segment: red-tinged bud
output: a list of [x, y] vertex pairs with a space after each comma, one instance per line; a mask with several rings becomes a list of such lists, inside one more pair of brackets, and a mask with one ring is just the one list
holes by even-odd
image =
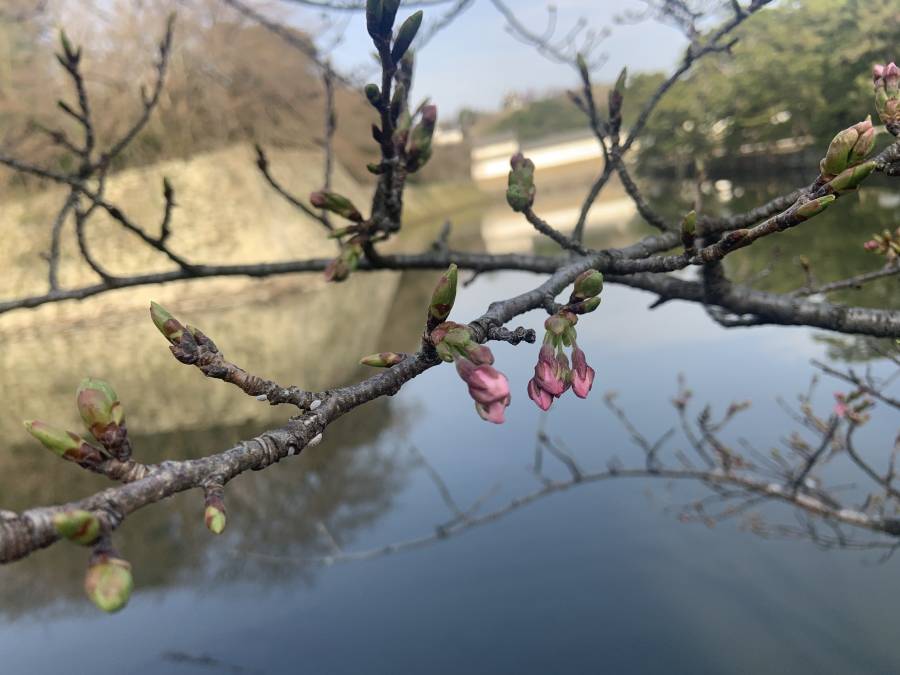
[[[565, 371], [561, 370], [556, 351], [550, 344], [543, 344], [540, 350], [539, 357], [534, 372], [534, 381], [538, 387], [555, 397], [561, 396], [567, 388], [565, 377]], [[566, 361], [566, 370], [568, 365]]]
[[583, 301], [568, 305], [569, 310], [576, 314], [587, 314], [596, 310], [601, 304], [601, 296], [597, 296]]
[[511, 396], [506, 396], [504, 399], [484, 404], [477, 402], [475, 404], [476, 411], [483, 420], [496, 424], [501, 424], [505, 422], [505, 410], [510, 404], [511, 400]]
[[465, 348], [466, 357], [471, 361], [477, 365], [483, 364], [490, 365], [494, 364], [494, 357], [490, 348], [485, 345], [476, 344], [473, 340]]
[[875, 92], [875, 106], [880, 118], [884, 123], [889, 132], [896, 136], [900, 133], [900, 68], [892, 62], [887, 65], [876, 65], [873, 69], [873, 76]]
[[407, 169], [411, 172], [417, 171], [427, 163], [432, 153], [432, 142], [437, 120], [437, 107], [432, 104], [422, 106], [420, 122], [412, 130], [410, 137], [410, 143], [407, 153]]
[[88, 429], [93, 433], [95, 428], [102, 429], [109, 425], [120, 425], [124, 420], [124, 413], [121, 403], [112, 387], [103, 380], [91, 378], [85, 378], [80, 384], [76, 392], [76, 405], [83, 420]]
[[113, 553], [107, 551], [93, 555], [85, 579], [85, 590], [87, 595], [98, 608], [106, 612], [116, 612], [122, 609], [127, 603], [133, 589], [133, 580], [130, 563], [118, 557]]
[[132, 449], [124, 419], [124, 409], [115, 392], [107, 382], [98, 379], [86, 378], [81, 383], [76, 393], [76, 405], [87, 428], [109, 453], [122, 462], [130, 458]]
[[572, 388], [575, 394], [580, 398], [586, 398], [592, 387], [595, 375], [595, 370], [588, 365], [583, 351], [576, 345], [573, 350], [572, 355]]
[[354, 222], [362, 222], [363, 218], [361, 214], [349, 199], [337, 193], [328, 191], [321, 190], [310, 194], [310, 203], [317, 208], [329, 211]]
[[102, 451], [86, 442], [83, 438], [71, 432], [56, 428], [36, 420], [23, 422], [26, 430], [46, 447], [61, 458], [81, 464], [96, 465], [107, 459]]
[[511, 169], [508, 179], [507, 202], [514, 211], [519, 212], [525, 211], [533, 205], [536, 192], [534, 181], [534, 164], [531, 160], [524, 157], [520, 152], [511, 158]]
[[468, 386], [469, 394], [475, 402], [477, 412], [484, 420], [499, 424], [504, 421], [505, 408], [510, 404], [511, 399], [508, 380], [505, 375], [498, 371], [493, 366], [485, 364], [477, 365], [464, 358], [456, 360], [457, 372]]
[[533, 378], [528, 382], [527, 389], [529, 397], [542, 410], [546, 412], [551, 407], [554, 397], [548, 392], [542, 388], [536, 378]]
[[348, 244], [344, 246], [340, 255], [329, 263], [324, 272], [325, 280], [331, 282], [338, 282], [345, 281], [358, 266], [359, 261], [362, 255], [362, 248], [357, 244]]
[[839, 132], [831, 141], [825, 156], [820, 162], [820, 172], [826, 177], [838, 175], [851, 165], [851, 157], [854, 153], [854, 149], [860, 138], [860, 133], [855, 125]]
[[102, 528], [99, 518], [89, 511], [83, 510], [72, 510], [56, 513], [53, 517], [53, 526], [59, 536], [81, 545], [91, 545], [99, 538]]
[[869, 240], [864, 243], [864, 249], [868, 251], [877, 251], [880, 247], [879, 241], [873, 240]]
[[584, 272], [577, 277], [574, 283], [574, 290], [571, 301], [585, 300], [599, 295], [603, 289], [603, 274], [596, 270], [591, 269]]
[[185, 329], [183, 325], [176, 319], [163, 307], [155, 302], [151, 301], [150, 308], [151, 318], [158, 329], [170, 343], [176, 344], [180, 341]]
[[871, 120], [871, 116], [867, 116], [866, 120], [853, 126], [858, 131], [859, 137], [852, 149], [849, 156], [849, 164], [854, 165], [860, 163], [871, 151], [874, 145], [875, 130]]
[[206, 526], [212, 533], [217, 535], [222, 533], [226, 527], [227, 519], [225, 511], [213, 505], [208, 505], [204, 511], [204, 522]]
[[451, 264], [447, 271], [440, 277], [433, 293], [429, 309], [429, 314], [430, 320], [436, 323], [444, 322], [450, 314], [456, 297], [458, 276], [458, 270], [457, 265]]
[[372, 367], [389, 368], [400, 363], [404, 360], [404, 356], [400, 354], [392, 352], [383, 352], [365, 357], [360, 360], [360, 364]]
[[809, 201], [797, 208], [796, 215], [803, 221], [807, 220], [824, 211], [837, 198], [833, 195], [825, 195], [825, 196]]

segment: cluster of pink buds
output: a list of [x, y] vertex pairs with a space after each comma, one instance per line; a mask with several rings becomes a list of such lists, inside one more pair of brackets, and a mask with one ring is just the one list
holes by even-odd
[[886, 65], [877, 64], [873, 68], [873, 76], [875, 91], [875, 106], [880, 118], [890, 133], [896, 136], [900, 133], [900, 68], [892, 62]]
[[900, 228], [893, 232], [885, 228], [881, 234], [874, 234], [872, 239], [864, 242], [864, 248], [868, 251], [885, 256], [888, 261], [893, 261], [900, 257]]
[[[584, 352], [577, 346], [577, 334], [575, 328], [579, 314], [591, 312], [599, 305], [603, 282], [602, 274], [595, 270], [587, 270], [576, 279], [575, 288], [567, 305], [545, 321], [546, 332], [534, 373], [534, 377], [529, 381], [527, 389], [529, 397], [545, 412], [550, 408], [554, 399], [561, 397], [570, 387], [578, 398], [586, 398], [592, 387], [596, 371], [588, 365]], [[565, 352], [564, 347], [571, 347], [571, 365]]]
[[489, 348], [474, 341], [468, 327], [454, 322], [445, 322], [438, 325], [431, 333], [431, 339], [441, 359], [446, 362], [454, 362], [459, 375], [468, 387], [468, 393], [474, 401], [476, 410], [482, 419], [497, 424], [505, 422], [505, 409], [509, 406], [511, 399], [508, 378], [493, 367], [494, 357]]
[[455, 363], [458, 374], [468, 387], [468, 393], [475, 402], [476, 411], [484, 420], [497, 424], [505, 422], [505, 411], [511, 400], [508, 380], [506, 376], [493, 367], [494, 357], [489, 348], [476, 342], [467, 326], [447, 320], [455, 302], [458, 276], [457, 266], [453, 264], [440, 278], [433, 292], [427, 315], [426, 332], [439, 357], [444, 361]]
[[863, 391], [857, 390], [848, 394], [837, 392], [834, 395], [836, 402], [834, 409], [834, 413], [838, 418], [846, 419], [854, 425], [861, 425], [866, 423], [870, 418], [868, 411], [874, 404], [870, 398], [864, 396]]

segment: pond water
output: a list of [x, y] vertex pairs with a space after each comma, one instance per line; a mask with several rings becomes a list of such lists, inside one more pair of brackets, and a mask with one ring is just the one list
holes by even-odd
[[[506, 425], [494, 426], [479, 420], [453, 368], [436, 368], [412, 382], [393, 398], [376, 402], [335, 423], [320, 446], [265, 472], [242, 475], [227, 488], [228, 530], [215, 538], [203, 528], [201, 497], [187, 493], [133, 515], [115, 540], [134, 567], [136, 590], [125, 612], [101, 616], [80, 590], [87, 551], [63, 544], [0, 570], [0, 672], [11, 675], [49, 673], [686, 673], [883, 673], [900, 671], [896, 608], [900, 603], [899, 562], [867, 551], [820, 550], [808, 541], [762, 539], [744, 530], [739, 519], [709, 527], [679, 522], [676, 509], [705, 493], [700, 486], [627, 479], [580, 485], [448, 538], [370, 560], [322, 564], [338, 548], [348, 554], [428, 535], [452, 517], [419, 456], [424, 457], [464, 509], [487, 493], [480, 512], [490, 512], [540, 487], [531, 470], [539, 431], [560, 440], [586, 469], [602, 469], [611, 458], [639, 467], [643, 457], [601, 399], [611, 389], [640, 431], [653, 438], [678, 423], [671, 401], [682, 372], [697, 401], [722, 412], [733, 399], [753, 401], [726, 436], [768, 450], [797, 428], [775, 399], [795, 400], [816, 372], [809, 360], [862, 359], [862, 341], [833, 343], [819, 330], [771, 327], [725, 330], [713, 323], [701, 308], [673, 302], [648, 312], [653, 296], [610, 285], [599, 310], [578, 323], [579, 340], [597, 374], [593, 395], [584, 401], [567, 394], [544, 416], [524, 394], [538, 350], [530, 346], [494, 345], [498, 366], [509, 375], [514, 394]], [[291, 413], [259, 404], [259, 415], [234, 415], [242, 395], [162, 356], [143, 394], [155, 404], [137, 404], [137, 454], [147, 459], [196, 456], [256, 433]], [[809, 229], [780, 235], [728, 259], [733, 275], [775, 290], [803, 279], [795, 256], [807, 255], [821, 280], [879, 264], [861, 251], [861, 242], [896, 216], [896, 193], [874, 188], [837, 204]], [[16, 427], [25, 402], [43, 395], [47, 369], [13, 383], [9, 368], [4, 375], [8, 459], [0, 463], [0, 508], [17, 508], [76, 497], [103, 484], [45, 455]], [[354, 363], [361, 345], [330, 337], [312, 345], [272, 338], [260, 345], [248, 331], [210, 332], [225, 352], [253, 370], [256, 352], [283, 364], [277, 375], [301, 386], [322, 376], [294, 350], [319, 350], [328, 369], [349, 380], [364, 374], [351, 366], [335, 371], [334, 363]], [[434, 274], [405, 274], [387, 307], [387, 323], [364, 345], [368, 350], [413, 348]], [[482, 274], [460, 292], [453, 318], [466, 321], [482, 313], [489, 302], [533, 287], [534, 275]], [[803, 181], [788, 177], [767, 183], [713, 186], [708, 200], [717, 210], [739, 210], [755, 198]], [[896, 419], [878, 409], [862, 436], [868, 457], [885, 460], [896, 431]], [[269, 301], [265, 309], [242, 308], [262, 326], [270, 316], [303, 324], [305, 306], [289, 293]], [[116, 331], [104, 343], [111, 349], [164, 349], [152, 332]], [[867, 305], [896, 306], [895, 280], [844, 297]], [[461, 217], [455, 236], [462, 245], [478, 247], [480, 215]], [[643, 227], [634, 221], [624, 232], [591, 231], [592, 244], [632, 236]], [[840, 384], [826, 381], [813, 398], [824, 414]], [[682, 208], [680, 190], [652, 196], [674, 214]], [[760, 507], [773, 522], [796, 523], [790, 509]], [[522, 318], [520, 324], [540, 330], [543, 317], [537, 311]], [[544, 457], [547, 474], [565, 479], [565, 468]], [[70, 392], [78, 382], [68, 375], [54, 385]], [[352, 332], [354, 316], [344, 316], [337, 328]], [[40, 341], [19, 347], [39, 358]], [[666, 458], [686, 440], [676, 433]], [[72, 346], [85, 339], [76, 331], [66, 336]], [[784, 269], [764, 273], [774, 257]], [[211, 409], [204, 397], [214, 391], [218, 402]]]

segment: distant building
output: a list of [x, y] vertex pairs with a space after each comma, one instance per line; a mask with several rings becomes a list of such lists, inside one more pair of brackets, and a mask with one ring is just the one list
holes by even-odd
[[471, 176], [473, 180], [484, 182], [506, 177], [509, 171], [509, 160], [512, 155], [520, 151], [532, 160], [538, 170], [567, 167], [587, 162], [599, 162], [602, 158], [602, 149], [598, 140], [590, 130], [578, 130], [550, 135], [538, 140], [521, 143], [512, 132], [480, 139], [473, 147], [471, 153]]

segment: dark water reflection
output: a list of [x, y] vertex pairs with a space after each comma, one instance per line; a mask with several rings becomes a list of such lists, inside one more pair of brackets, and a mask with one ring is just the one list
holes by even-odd
[[[242, 476], [228, 487], [229, 527], [219, 539], [205, 532], [198, 495], [182, 495], [131, 517], [116, 541], [135, 567], [137, 591], [125, 613], [101, 617], [81, 596], [85, 551], [62, 545], [0, 570], [0, 673], [514, 673], [579, 672], [638, 673], [883, 673], [900, 671], [894, 616], [900, 597], [896, 561], [876, 565], [873, 554], [820, 551], [807, 542], [761, 540], [728, 523], [712, 529], [679, 523], [667, 509], [701, 493], [698, 487], [622, 481], [575, 488], [486, 526], [421, 549], [362, 563], [323, 567], [313, 562], [340, 546], [349, 552], [427, 534], [450, 517], [440, 497], [408, 448], [418, 447], [464, 505], [500, 484], [486, 510], [537, 487], [529, 469], [538, 428], [564, 440], [587, 468], [602, 468], [611, 456], [639, 461], [625, 433], [601, 403], [601, 392], [613, 388], [641, 430], [652, 436], [675, 424], [671, 402], [677, 373], [685, 373], [697, 399], [723, 410], [733, 399], [752, 399], [753, 406], [732, 431], [765, 449], [794, 429], [774, 398], [804, 391], [812, 374], [809, 358], [833, 358], [837, 348], [809, 329], [775, 328], [723, 331], [698, 308], [671, 303], [649, 313], [650, 295], [609, 287], [599, 312], [579, 324], [579, 340], [599, 375], [594, 396], [586, 401], [564, 397], [544, 420], [524, 390], [536, 354], [534, 348], [496, 346], [497, 364], [509, 374], [514, 392], [506, 426], [481, 423], [451, 368], [440, 368], [413, 382], [395, 399], [378, 401], [333, 426], [321, 446], [270, 471]], [[877, 265], [859, 247], [869, 233], [892, 222], [896, 193], [873, 191], [828, 210], [812, 238], [792, 232], [736, 255], [731, 270], [740, 279], [759, 273], [779, 250], [783, 261], [806, 254], [822, 278]], [[101, 483], [51, 463], [17, 435], [0, 479], [0, 506], [12, 508], [81, 494]], [[265, 418], [238, 425], [144, 433], [135, 440], [142, 456], [152, 460], [220, 447], [265, 428], [278, 413], [266, 409]], [[412, 347], [433, 274], [406, 275], [370, 350]], [[482, 275], [461, 293], [455, 317], [480, 314], [490, 300], [526, 290], [535, 280], [528, 274]], [[886, 457], [897, 423], [878, 412], [862, 437], [869, 457]], [[854, 294], [858, 302], [892, 306], [897, 300], [893, 281]], [[759, 283], [778, 290], [803, 279], [788, 271], [765, 275]], [[733, 210], [777, 185], [757, 187], [721, 206]], [[860, 355], [860, 342], [841, 342], [845, 355]], [[834, 387], [823, 388], [816, 401], [826, 410]], [[521, 323], [539, 329], [542, 317], [534, 312]], [[356, 359], [330, 342], [333, 357]], [[678, 191], [668, 200], [673, 213], [680, 211]], [[767, 512], [790, 522], [789, 511]], [[216, 335], [226, 352], [229, 337]]]

